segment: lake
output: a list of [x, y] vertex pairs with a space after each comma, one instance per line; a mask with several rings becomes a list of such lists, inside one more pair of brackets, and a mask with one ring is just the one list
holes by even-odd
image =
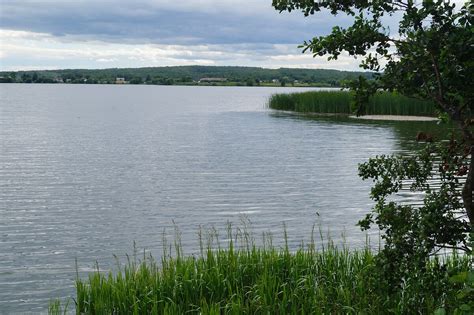
[[[366, 122], [345, 118], [309, 118], [274, 112], [265, 108], [268, 97], [273, 93], [306, 90], [299, 88], [150, 86], [1, 84], [0, 91], [0, 313], [46, 311], [49, 298], [74, 296], [75, 260], [81, 277], [93, 270], [96, 260], [103, 271], [115, 266], [114, 253], [121, 259], [135, 247], [140, 251], [144, 249], [159, 258], [162, 252], [163, 234], [172, 240], [175, 227], [179, 228], [185, 253], [198, 253], [198, 228], [225, 230], [227, 221], [237, 226], [249, 221], [257, 242], [263, 232], [273, 233], [273, 244], [281, 244], [285, 224], [291, 248], [309, 239], [314, 224], [337, 243], [344, 242], [352, 248], [364, 246], [367, 237], [355, 224], [370, 210], [372, 203], [369, 197], [370, 182], [363, 182], [357, 175], [357, 165], [376, 155], [410, 150], [417, 130], [434, 123], [394, 122]], [[374, 243], [378, 242], [378, 232], [372, 231]]]

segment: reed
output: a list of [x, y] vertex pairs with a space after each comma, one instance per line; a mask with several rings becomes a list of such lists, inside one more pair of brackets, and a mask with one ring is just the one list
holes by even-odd
[[[241, 242], [237, 245], [237, 238], [230, 237], [226, 247], [209, 243], [202, 247], [200, 256], [184, 256], [180, 244], [176, 244], [173, 256], [167, 250], [159, 262], [149, 255], [129, 257], [124, 267], [119, 267], [116, 272], [107, 274], [98, 271], [90, 274], [88, 279], [76, 279], [75, 307], [77, 314], [306, 314], [365, 314], [402, 313], [417, 300], [416, 309], [409, 309], [414, 313], [432, 313], [442, 305], [448, 312], [454, 307], [450, 303], [455, 300], [457, 289], [456, 285], [447, 281], [447, 274], [468, 269], [468, 259], [454, 255], [449, 257], [446, 271], [438, 259], [432, 260], [426, 268], [427, 277], [418, 275], [406, 279], [406, 285], [395, 294], [389, 294], [382, 288], [375, 269], [374, 254], [368, 249], [350, 251], [346, 248], [338, 248], [329, 241], [318, 249], [314, 241], [291, 252], [287, 246], [276, 248], [267, 239], [262, 246], [256, 246], [251, 238], [240, 238]], [[50, 314], [60, 314], [67, 311], [61, 308], [60, 302], [56, 300], [50, 303]], [[427, 278], [428, 288], [425, 283]]]
[[[344, 114], [349, 114], [353, 113], [352, 107], [353, 93], [346, 91], [308, 91], [310, 92], [283, 94], [275, 94], [270, 97], [268, 104], [269, 108], [279, 110], [292, 111], [306, 113], [321, 113]], [[436, 108], [432, 102], [407, 97], [397, 93], [383, 92], [379, 92], [369, 99], [369, 103], [365, 109], [364, 115], [401, 115], [424, 116], [436, 116]]]

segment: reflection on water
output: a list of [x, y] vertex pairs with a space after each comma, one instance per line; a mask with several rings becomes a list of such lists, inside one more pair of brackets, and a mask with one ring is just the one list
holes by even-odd
[[[397, 147], [395, 151], [397, 153], [401, 153], [405, 152], [409, 154], [415, 150], [419, 149], [425, 145], [423, 142], [420, 143], [416, 141], [416, 136], [419, 132], [423, 132], [427, 134], [432, 135], [434, 140], [448, 139], [451, 133], [457, 130], [452, 124], [447, 124], [430, 121], [420, 121], [416, 122], [410, 121], [396, 121], [364, 120], [355, 119], [344, 115], [314, 115], [294, 114], [289, 112], [277, 111], [272, 111], [270, 115], [284, 119], [293, 119], [307, 121], [330, 122], [330, 123], [343, 125], [347, 124], [351, 125], [370, 126], [386, 128], [391, 128], [395, 134], [395, 139]], [[391, 153], [390, 151], [385, 154]]]
[[357, 175], [357, 165], [375, 155], [409, 150], [417, 130], [437, 126], [432, 123], [372, 122], [338, 117], [307, 118], [268, 111], [264, 106], [271, 93], [293, 90], [276, 88], [41, 85], [5, 85], [0, 85], [0, 254], [0, 311], [43, 311], [50, 297], [73, 296], [76, 258], [81, 276], [92, 270], [96, 260], [104, 270], [114, 267], [113, 253], [120, 257], [132, 251], [133, 241], [159, 258], [162, 248], [162, 233], [173, 234], [173, 220], [180, 229], [185, 253], [197, 253], [199, 226], [224, 230], [227, 222], [238, 224], [243, 216], [250, 220], [257, 239], [264, 231], [273, 233], [273, 244], [281, 244], [284, 222], [293, 248], [303, 239], [308, 240], [314, 223], [332, 234], [334, 241], [341, 242], [343, 233], [347, 244], [353, 247], [363, 246], [366, 236], [354, 225], [372, 207], [368, 195], [370, 183], [361, 181]]

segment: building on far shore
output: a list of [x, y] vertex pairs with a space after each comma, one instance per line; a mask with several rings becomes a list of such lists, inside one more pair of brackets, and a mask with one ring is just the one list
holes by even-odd
[[126, 84], [129, 82], [125, 80], [126, 79], [122, 77], [117, 77], [115, 81], [115, 84]]
[[226, 82], [227, 80], [226, 78], [210, 77], [205, 77], [203, 78], [202, 78], [198, 81], [199, 83], [206, 82]]

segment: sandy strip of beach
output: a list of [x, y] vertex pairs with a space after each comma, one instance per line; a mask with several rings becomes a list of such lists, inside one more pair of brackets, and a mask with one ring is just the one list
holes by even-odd
[[350, 116], [350, 118], [360, 119], [371, 120], [382, 120], [401, 121], [436, 121], [439, 119], [435, 117], [417, 116], [413, 116], [391, 115], [365, 115], [363, 116]]

